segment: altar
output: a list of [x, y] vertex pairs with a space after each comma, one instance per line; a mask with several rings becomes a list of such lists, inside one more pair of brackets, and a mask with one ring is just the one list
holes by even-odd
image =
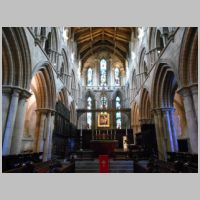
[[110, 155], [114, 152], [115, 148], [118, 148], [118, 140], [91, 140], [90, 143], [90, 148], [98, 155], [104, 154], [109, 155]]

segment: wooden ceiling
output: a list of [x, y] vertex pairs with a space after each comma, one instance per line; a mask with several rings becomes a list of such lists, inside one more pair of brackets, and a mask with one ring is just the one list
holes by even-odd
[[76, 27], [71, 29], [74, 39], [77, 43], [77, 48], [79, 56], [80, 54], [80, 59], [84, 62], [88, 57], [99, 51], [108, 51], [113, 54], [114, 54], [124, 61], [126, 59], [129, 52], [129, 43], [131, 39], [131, 35], [132, 31], [135, 31], [135, 28], [121, 27]]

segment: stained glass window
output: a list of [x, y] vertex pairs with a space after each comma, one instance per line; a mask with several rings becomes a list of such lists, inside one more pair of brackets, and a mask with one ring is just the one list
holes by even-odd
[[121, 112], [117, 112], [116, 115], [116, 127], [117, 129], [121, 129]]
[[107, 108], [108, 106], [108, 101], [106, 96], [101, 96], [101, 108]]
[[120, 73], [120, 72], [119, 68], [115, 68], [114, 72], [115, 86], [119, 86], [120, 84], [120, 75], [119, 77]]
[[121, 107], [120, 97], [118, 95], [116, 98], [116, 108], [118, 109], [122, 108]]
[[[87, 112], [87, 128], [90, 129], [91, 129], [92, 123], [92, 113], [91, 112]], [[92, 107], [92, 99], [93, 98], [89, 97], [87, 99], [87, 109], [89, 109], [89, 111]]]
[[[122, 120], [121, 119], [121, 112], [116, 112], [116, 127], [117, 129], [121, 129]], [[121, 107], [121, 100], [119, 96], [117, 96], [116, 99], [116, 109], [120, 109]]]
[[90, 67], [87, 71], [87, 86], [92, 86], [93, 84], [93, 72], [91, 68]]
[[102, 59], [100, 62], [100, 85], [102, 86], [106, 86], [107, 84], [107, 63], [105, 59]]

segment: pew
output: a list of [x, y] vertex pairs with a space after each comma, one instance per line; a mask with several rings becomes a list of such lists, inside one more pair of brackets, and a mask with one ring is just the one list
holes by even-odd
[[65, 163], [64, 164], [57, 161], [50, 160], [50, 161], [43, 162], [39, 163], [29, 163], [21, 167], [16, 168], [6, 171], [3, 172], [5, 173], [74, 173], [75, 171], [75, 162], [71, 162]]
[[171, 162], [175, 164], [180, 172], [185, 173], [198, 173], [198, 154], [193, 154], [186, 152], [168, 152], [167, 154], [167, 158], [168, 162]]
[[27, 153], [15, 155], [12, 155], [2, 156], [2, 172], [22, 167], [22, 168], [28, 163], [35, 163], [42, 162], [42, 152], [38, 153]]
[[62, 163], [56, 159], [44, 162], [42, 162], [42, 152], [38, 153], [29, 153], [14, 155], [2, 156], [2, 172], [9, 173], [69, 173], [73, 173], [75, 170], [75, 163], [73, 162]]

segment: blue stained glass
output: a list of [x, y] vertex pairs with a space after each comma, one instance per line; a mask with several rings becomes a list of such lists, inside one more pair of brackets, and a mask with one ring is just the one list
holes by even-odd
[[[91, 129], [92, 123], [92, 113], [91, 112], [87, 112], [87, 128], [90, 129]], [[91, 109], [92, 107], [92, 99], [93, 98], [89, 97], [87, 99], [87, 109]]]
[[[117, 129], [121, 129], [122, 120], [121, 119], [121, 112], [116, 112], [116, 127]], [[117, 96], [116, 99], [116, 109], [120, 109], [121, 107], [121, 100], [119, 96]]]
[[100, 85], [102, 86], [106, 86], [107, 84], [107, 63], [105, 59], [102, 59], [100, 63]]
[[117, 96], [116, 99], [116, 108], [119, 109], [121, 108], [120, 97]]
[[101, 96], [101, 108], [107, 108], [108, 106], [108, 101], [106, 96]]
[[115, 81], [115, 85], [118, 86], [120, 85], [120, 76], [119, 78], [120, 73], [119, 68], [115, 68], [114, 74], [115, 76], [114, 75]]
[[93, 84], [93, 71], [90, 67], [87, 71], [87, 86], [92, 86]]

